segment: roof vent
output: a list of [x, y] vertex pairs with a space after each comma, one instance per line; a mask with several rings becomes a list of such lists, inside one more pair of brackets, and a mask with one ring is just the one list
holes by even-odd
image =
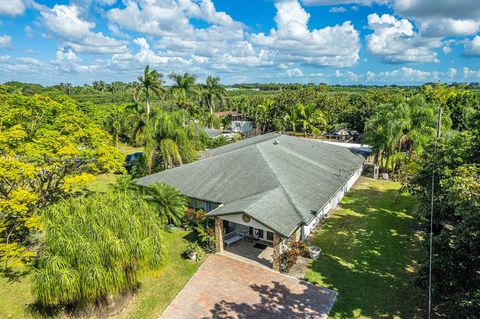
[[274, 140], [273, 144], [276, 145], [278, 145], [280, 143], [276, 140]]

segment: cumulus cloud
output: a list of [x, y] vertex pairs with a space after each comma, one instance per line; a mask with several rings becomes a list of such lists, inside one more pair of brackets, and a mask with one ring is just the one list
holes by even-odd
[[7, 35], [0, 35], [0, 48], [5, 48], [10, 46], [11, 44], [12, 39], [11, 36]]
[[1, 1], [0, 2], [0, 15], [13, 16], [17, 16], [23, 14], [25, 10], [25, 6], [22, 0], [3, 0]]
[[251, 35], [251, 41], [257, 45], [277, 51], [282, 60], [287, 61], [299, 61], [324, 66], [347, 67], [352, 66], [358, 61], [360, 48], [358, 31], [353, 26], [350, 21], [343, 22], [343, 24], [310, 31], [307, 26], [310, 14], [305, 11], [297, 0], [280, 0], [275, 3], [277, 11], [275, 18], [277, 27], [271, 29], [268, 35], [261, 33]]
[[101, 54], [106, 53], [119, 53], [128, 51], [126, 43], [104, 35], [100, 32], [96, 33], [91, 30], [95, 28], [95, 23], [85, 20], [81, 18], [81, 9], [75, 5], [55, 5], [52, 9], [41, 6], [40, 12], [44, 26], [59, 37], [64, 40], [63, 46], [71, 49], [76, 52], [84, 52]]
[[464, 67], [463, 70], [463, 75], [464, 79], [476, 79], [480, 78], [480, 70], [473, 70], [467, 67]]
[[288, 77], [303, 77], [304, 75], [303, 71], [299, 68], [298, 68], [287, 69], [286, 73]]
[[368, 81], [372, 82], [381, 83], [422, 83], [434, 81], [438, 80], [446, 74], [436, 71], [425, 71], [407, 67], [402, 67], [395, 70], [381, 72], [375, 73], [377, 72], [368, 71], [366, 75]]
[[438, 54], [431, 49], [441, 47], [441, 39], [423, 38], [414, 31], [413, 26], [407, 19], [398, 19], [391, 15], [387, 14], [379, 15], [375, 13], [368, 16], [368, 27], [374, 31], [374, 32], [366, 37], [368, 50], [384, 62], [389, 63], [420, 62], [439, 62], [436, 55]]
[[435, 37], [442, 36], [459, 36], [474, 34], [480, 30], [480, 1], [475, 0], [394, 0], [394, 9], [396, 13], [405, 17], [414, 19], [417, 23], [421, 34], [425, 36], [431, 36]]
[[472, 40], [465, 43], [464, 48], [464, 55], [470, 57], [480, 57], [480, 36], [475, 36]]

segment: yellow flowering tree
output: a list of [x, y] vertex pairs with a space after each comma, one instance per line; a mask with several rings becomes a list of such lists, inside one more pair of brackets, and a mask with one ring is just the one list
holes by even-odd
[[16, 270], [35, 255], [33, 235], [42, 230], [40, 210], [84, 185], [95, 178], [95, 174], [106, 172], [123, 172], [124, 157], [114, 146], [110, 145], [111, 137], [81, 111], [73, 100], [66, 98], [54, 100], [48, 97], [37, 95], [30, 97], [0, 92], [0, 260], [3, 271]]

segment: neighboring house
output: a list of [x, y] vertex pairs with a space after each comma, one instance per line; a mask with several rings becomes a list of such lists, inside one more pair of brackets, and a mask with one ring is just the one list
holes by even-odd
[[226, 138], [226, 139], [230, 141], [234, 139], [235, 137], [235, 133], [230, 132], [232, 131], [224, 130], [219, 130], [207, 128], [205, 128], [205, 131], [210, 138], [218, 138], [222, 136]]
[[222, 118], [229, 116], [231, 117], [231, 120], [229, 124], [225, 129], [228, 129], [236, 133], [247, 133], [253, 130], [254, 128], [253, 122], [244, 117], [243, 115], [236, 111], [224, 111], [222, 112], [218, 112], [214, 113], [217, 117]]
[[335, 207], [344, 195], [361, 175], [364, 161], [368, 153], [312, 140], [273, 133], [269, 133], [211, 150], [208, 158], [172, 169], [141, 178], [138, 184], [146, 186], [156, 182], [164, 182], [174, 186], [190, 199], [190, 206], [203, 209], [215, 220], [215, 235], [217, 251], [223, 250], [224, 234], [232, 229], [242, 229], [273, 245], [272, 264], [275, 270], [280, 269], [280, 256], [290, 242], [306, 239], [329, 210]]

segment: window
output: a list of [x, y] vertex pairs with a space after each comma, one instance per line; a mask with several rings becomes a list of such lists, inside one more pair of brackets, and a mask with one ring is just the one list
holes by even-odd
[[274, 235], [273, 232], [271, 232], [267, 231], [267, 235], [266, 239], [270, 241], [274, 241], [273, 240]]
[[264, 238], [264, 231], [262, 229], [258, 229], [259, 231], [259, 238]]

